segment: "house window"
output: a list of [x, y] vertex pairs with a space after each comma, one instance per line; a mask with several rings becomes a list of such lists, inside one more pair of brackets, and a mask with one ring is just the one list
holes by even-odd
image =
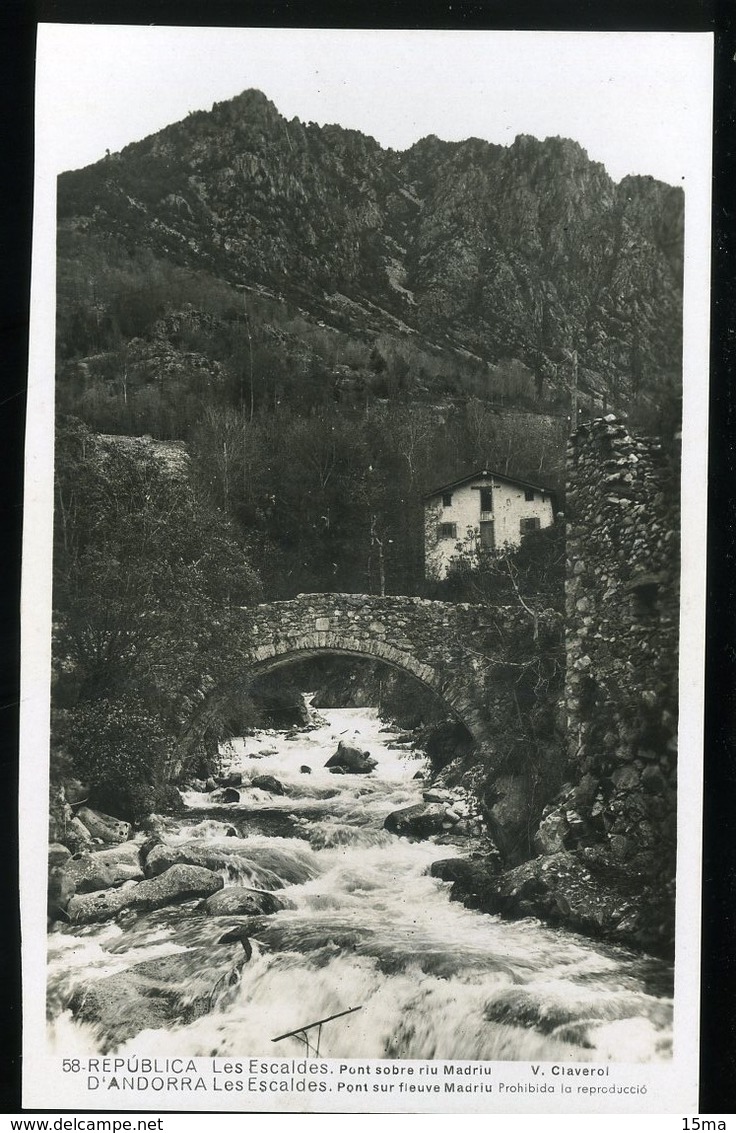
[[480, 512], [493, 512], [493, 493], [491, 488], [480, 488]]
[[532, 531], [538, 530], [540, 527], [540, 520], [537, 516], [533, 518], [525, 518], [520, 520], [520, 532], [522, 536]]
[[454, 523], [442, 523], [438, 525], [437, 532], [438, 539], [450, 539], [448, 538], [457, 539], [457, 525]]
[[534, 501], [535, 497], [534, 490], [530, 489], [525, 489], [525, 501], [529, 502]]
[[442, 496], [442, 503], [443, 507], [448, 507], [452, 506], [452, 499], [453, 497], [452, 492], [445, 492]]

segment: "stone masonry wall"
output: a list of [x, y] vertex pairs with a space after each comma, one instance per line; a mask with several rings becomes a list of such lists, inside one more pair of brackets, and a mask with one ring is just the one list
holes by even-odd
[[566, 798], [551, 808], [540, 829], [540, 848], [547, 852], [595, 844], [604, 846], [614, 861], [637, 871], [643, 879], [657, 876], [664, 887], [674, 885], [679, 591], [679, 484], [676, 452], [665, 453], [659, 443], [630, 436], [626, 426], [609, 417], [581, 425], [568, 446], [566, 627], [566, 694], [568, 755], [576, 782]]
[[486, 701], [486, 684], [489, 666], [487, 652], [498, 653], [504, 632], [519, 611], [505, 608], [488, 609], [468, 604], [430, 601], [416, 597], [319, 593], [299, 596], [293, 600], [264, 604], [244, 611], [252, 647], [242, 660], [251, 673], [271, 669], [282, 658], [291, 660], [326, 650], [376, 658], [413, 675], [443, 699], [479, 742], [486, 738], [492, 714]]

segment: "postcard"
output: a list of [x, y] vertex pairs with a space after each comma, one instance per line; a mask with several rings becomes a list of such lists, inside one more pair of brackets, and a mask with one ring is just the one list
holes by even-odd
[[710, 34], [309, 30], [42, 24], [38, 36], [36, 177], [23, 584], [21, 867], [25, 1107], [42, 1110], [185, 1113], [630, 1114], [697, 1112], [712, 74]]

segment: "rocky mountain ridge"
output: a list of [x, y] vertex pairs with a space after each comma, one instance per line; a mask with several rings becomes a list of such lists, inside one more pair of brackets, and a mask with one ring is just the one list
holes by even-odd
[[627, 177], [618, 184], [572, 140], [519, 136], [508, 148], [473, 138], [453, 144], [428, 136], [402, 154], [356, 131], [285, 119], [261, 92], [250, 91], [196, 114], [85, 169], [61, 175], [58, 200], [61, 232], [116, 240], [129, 249], [149, 249], [154, 256], [189, 270], [206, 272], [230, 285], [294, 302], [311, 322], [361, 335], [391, 332], [474, 357], [489, 367], [488, 396], [493, 396], [493, 365], [513, 358], [530, 370], [540, 399], [568, 387], [576, 355], [581, 396], [609, 405], [623, 404], [643, 391], [652, 400], [680, 385], [683, 192], [647, 177]]

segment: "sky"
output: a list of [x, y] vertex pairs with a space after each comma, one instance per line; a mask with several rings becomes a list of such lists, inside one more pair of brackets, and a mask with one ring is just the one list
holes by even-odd
[[50, 173], [83, 167], [182, 118], [252, 87], [262, 90], [285, 117], [341, 125], [368, 133], [385, 146], [403, 150], [429, 133], [451, 142], [473, 136], [507, 146], [519, 134], [572, 137], [618, 181], [628, 174], [650, 175], [671, 184], [684, 185], [691, 170], [709, 160], [712, 37], [701, 33], [605, 33], [454, 31], [376, 31], [69, 25], [40, 26], [37, 59], [37, 137], [39, 157]]

